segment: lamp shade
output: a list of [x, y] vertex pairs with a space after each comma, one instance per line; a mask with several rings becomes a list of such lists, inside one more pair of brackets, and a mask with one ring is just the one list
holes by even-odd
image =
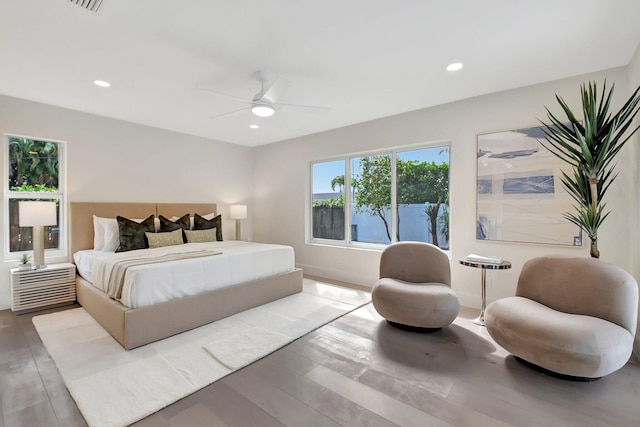
[[230, 218], [233, 219], [246, 219], [247, 217], [247, 206], [238, 204], [239, 205], [231, 205], [230, 208]]
[[36, 201], [21, 201], [19, 204], [19, 227], [42, 226], [48, 226], [57, 224], [56, 202]]

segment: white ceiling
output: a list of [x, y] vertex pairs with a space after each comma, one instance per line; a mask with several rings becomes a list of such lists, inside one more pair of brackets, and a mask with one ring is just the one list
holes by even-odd
[[[105, 0], [96, 14], [64, 0], [0, 0], [0, 94], [7, 95], [246, 146], [255, 146], [388, 116], [487, 93], [548, 81], [628, 64], [640, 41], [640, 1], [628, 0], [292, 0]], [[216, 115], [242, 108], [246, 105], [203, 89], [249, 99], [261, 88], [254, 75], [259, 69], [293, 83], [278, 101], [284, 103], [331, 107], [327, 115], [280, 111], [269, 119], [258, 119], [248, 111], [212, 119]], [[444, 67], [454, 61], [464, 62], [462, 71], [448, 73]], [[106, 89], [93, 85], [95, 79], [108, 80], [113, 86]], [[259, 130], [248, 129], [253, 122], [260, 125]]]

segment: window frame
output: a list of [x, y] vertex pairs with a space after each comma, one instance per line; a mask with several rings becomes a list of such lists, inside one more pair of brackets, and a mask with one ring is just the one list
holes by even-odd
[[[449, 218], [451, 218], [451, 152], [452, 144], [450, 140], [440, 140], [431, 142], [380, 148], [382, 149], [358, 152], [309, 161], [308, 166], [308, 179], [306, 203], [306, 228], [306, 244], [381, 251], [389, 245], [385, 243], [373, 243], [353, 241], [351, 237], [351, 228], [352, 192], [347, 190], [351, 188], [352, 169], [351, 164], [352, 159], [370, 156], [385, 155], [391, 156], [391, 235], [391, 244], [396, 243], [397, 229], [397, 157], [398, 153], [409, 151], [442, 147], [449, 149]], [[314, 164], [329, 162], [343, 160], [345, 164], [345, 173], [344, 194], [345, 204], [344, 209], [345, 221], [344, 240], [339, 240], [313, 237], [313, 168]], [[446, 253], [451, 253], [451, 236], [449, 236], [449, 249], [443, 249]]]
[[[3, 191], [3, 229], [5, 237], [2, 252], [5, 261], [12, 261], [17, 259], [25, 253], [33, 254], [33, 250], [10, 252], [10, 219], [9, 204], [12, 199], [36, 200], [43, 199], [59, 201], [59, 222], [58, 249], [45, 249], [45, 259], [68, 257], [67, 206], [66, 200], [67, 142], [51, 138], [37, 137], [11, 133], [5, 133], [3, 139], [4, 160], [3, 173], [6, 180]], [[49, 142], [58, 144], [58, 192], [18, 192], [10, 191], [9, 178], [10, 164], [9, 141], [11, 137]]]

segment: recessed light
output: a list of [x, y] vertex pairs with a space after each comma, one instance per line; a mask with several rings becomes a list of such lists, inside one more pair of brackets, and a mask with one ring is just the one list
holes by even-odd
[[457, 71], [463, 68], [463, 64], [458, 62], [450, 64], [445, 68], [449, 71]]
[[101, 80], [94, 80], [94, 84], [101, 87], [109, 87], [112, 85], [109, 82]]
[[249, 125], [249, 128], [254, 129], [258, 129], [259, 127], [260, 126], [256, 124], [253, 124]]

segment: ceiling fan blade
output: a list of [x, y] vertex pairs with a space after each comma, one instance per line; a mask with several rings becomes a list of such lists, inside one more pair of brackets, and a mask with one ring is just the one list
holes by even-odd
[[221, 117], [230, 115], [243, 111], [248, 110], [252, 107], [245, 107], [243, 108], [229, 112], [228, 112], [213, 116], [209, 117], [212, 119], [220, 118]]
[[276, 106], [278, 110], [288, 112], [297, 112], [315, 114], [326, 114], [330, 112], [331, 108], [327, 107], [311, 106], [305, 105], [287, 104], [283, 104], [277, 103]]
[[259, 95], [259, 100], [265, 100], [271, 103], [276, 103], [279, 98], [285, 93], [292, 83], [289, 81], [284, 79], [278, 78], [268, 86], [263, 89]]
[[195, 88], [195, 90], [203, 91], [211, 93], [218, 96], [227, 98], [236, 101], [241, 102], [247, 104], [251, 104], [252, 101], [234, 96], [223, 93], [218, 92], [210, 89], [205, 88], [201, 88], [197, 87], [199, 88]]

